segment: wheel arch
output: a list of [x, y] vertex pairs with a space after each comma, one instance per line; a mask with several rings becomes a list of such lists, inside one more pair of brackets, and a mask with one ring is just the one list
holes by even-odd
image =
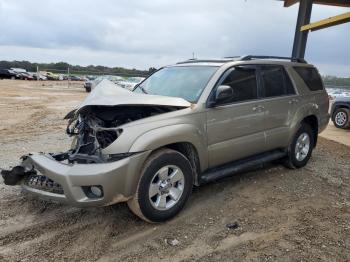
[[307, 115], [301, 122], [309, 125], [313, 131], [314, 144], [314, 148], [315, 148], [317, 144], [318, 132], [319, 126], [318, 119], [316, 115]]
[[134, 142], [129, 151], [132, 152], [138, 152], [148, 150], [153, 152], [162, 148], [169, 148], [177, 151], [184, 155], [190, 162], [196, 173], [194, 174], [195, 180], [195, 185], [197, 182], [197, 175], [207, 168], [208, 164], [206, 141], [206, 137], [203, 132], [193, 125], [189, 124], [180, 124], [178, 125], [172, 125], [154, 129], [142, 135]]

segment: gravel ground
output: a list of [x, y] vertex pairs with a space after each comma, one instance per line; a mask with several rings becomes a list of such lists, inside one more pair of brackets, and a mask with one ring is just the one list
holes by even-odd
[[[290, 170], [278, 165], [272, 165], [256, 171], [242, 174], [194, 189], [191, 198], [183, 211], [171, 221], [161, 224], [149, 224], [142, 221], [132, 214], [124, 204], [101, 208], [80, 209], [41, 201], [22, 193], [19, 187], [7, 187], [0, 180], [0, 261], [162, 261], [190, 261], [194, 260], [207, 261], [350, 261], [350, 147], [320, 137], [319, 143], [310, 162], [305, 168], [298, 170]], [[86, 95], [78, 84], [68, 89], [63, 84], [46, 82], [44, 87], [41, 83], [20, 81], [0, 81], [0, 167], [6, 168], [17, 163], [19, 156], [32, 151], [64, 151], [71, 143], [64, 133], [65, 123], [61, 118]]]

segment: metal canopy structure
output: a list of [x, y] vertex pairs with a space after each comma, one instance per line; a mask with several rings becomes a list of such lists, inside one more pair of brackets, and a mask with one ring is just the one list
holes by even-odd
[[[349, 7], [350, 7], [350, 1], [348, 0], [314, 0], [313, 2], [316, 4], [330, 5], [332, 6]], [[284, 1], [284, 6], [287, 7], [288, 7], [300, 1], [298, 0], [281, 0]]]
[[310, 21], [312, 10], [313, 4], [320, 4], [333, 6], [346, 7], [350, 7], [350, 0], [279, 0], [284, 2], [284, 6], [289, 7], [299, 2], [299, 8], [294, 41], [292, 55], [293, 58], [299, 58], [304, 59], [306, 46], [309, 31], [314, 31], [337, 25], [348, 22], [350, 22], [350, 12], [325, 19], [312, 23]]

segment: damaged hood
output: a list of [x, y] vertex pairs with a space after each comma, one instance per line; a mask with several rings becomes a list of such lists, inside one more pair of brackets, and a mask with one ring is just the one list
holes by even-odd
[[182, 98], [165, 96], [144, 94], [140, 93], [135, 93], [120, 87], [112, 82], [108, 80], [104, 80], [99, 83], [80, 105], [75, 109], [76, 113], [77, 113], [87, 106], [111, 106], [134, 105], [150, 105], [148, 106], [156, 105], [165, 106], [186, 107], [190, 107], [191, 103], [187, 101]]

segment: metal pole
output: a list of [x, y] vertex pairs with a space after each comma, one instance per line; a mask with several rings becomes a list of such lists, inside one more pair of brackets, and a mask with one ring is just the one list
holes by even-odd
[[308, 31], [305, 31], [301, 32], [301, 28], [302, 26], [310, 23], [310, 21], [312, 9], [313, 0], [300, 0], [299, 9], [296, 27], [294, 41], [292, 55], [293, 58], [304, 58], [305, 54], [306, 47], [308, 35]]
[[68, 68], [68, 89], [70, 86], [70, 74], [69, 65]]
[[37, 81], [41, 80], [40, 79], [39, 71], [39, 67], [37, 65]]

